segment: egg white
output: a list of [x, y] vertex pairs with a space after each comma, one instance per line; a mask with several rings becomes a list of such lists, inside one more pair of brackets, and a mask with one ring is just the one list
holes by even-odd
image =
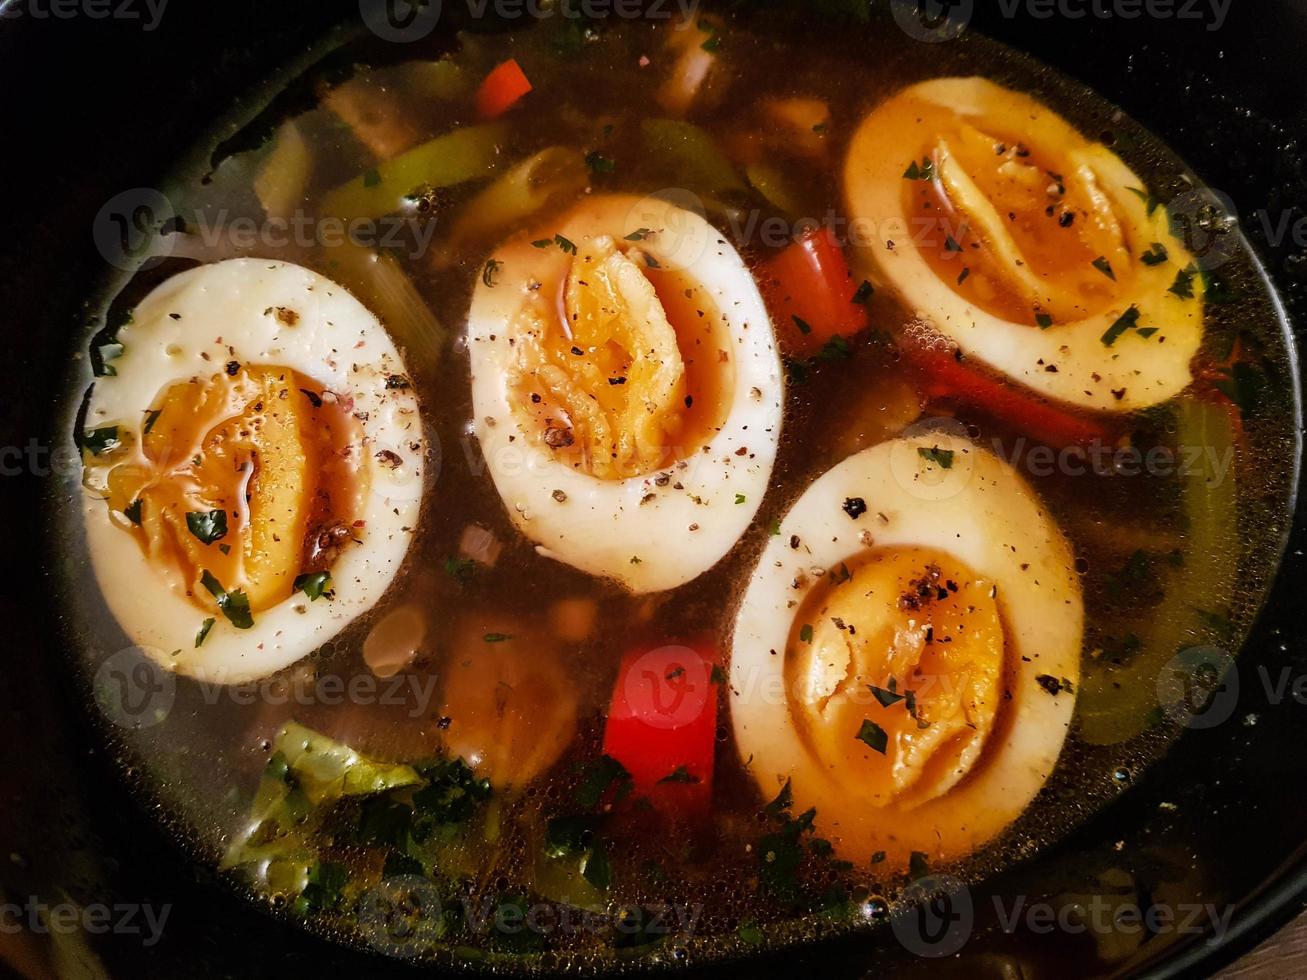
[[[919, 318], [926, 321], [970, 355], [1045, 396], [1100, 412], [1128, 412], [1157, 404], [1178, 394], [1192, 381], [1190, 362], [1202, 342], [1203, 328], [1201, 277], [1194, 276], [1194, 297], [1186, 299], [1168, 292], [1178, 270], [1193, 260], [1183, 242], [1171, 233], [1166, 208], [1158, 207], [1150, 217], [1146, 202], [1134, 191], [1145, 191], [1147, 185], [1117, 156], [1101, 144], [1089, 142], [1052, 110], [1033, 99], [978, 77], [935, 79], [906, 88], [866, 116], [852, 138], [843, 174], [850, 218], [860, 229], [874, 230], [871, 236], [858, 235], [860, 256]], [[932, 139], [930, 112], [917, 114], [910, 133], [887, 121], [891, 105], [908, 98], [921, 101], [934, 112], [944, 111], [972, 120], [983, 130], [986, 119], [1001, 123], [1005, 130], [1024, 133], [1026, 145], [1063, 151], [1076, 168], [1087, 168], [1120, 221], [1126, 244], [1136, 259], [1132, 282], [1107, 310], [1042, 330], [1030, 323], [1014, 323], [975, 306], [939, 277], [914, 243], [914, 215], [906, 215], [903, 201], [904, 173], [917, 146]], [[1133, 305], [1139, 307], [1139, 325], [1158, 328], [1147, 339], [1129, 331], [1107, 347], [1102, 336]], [[1150, 267], [1137, 260], [1155, 241], [1166, 246], [1170, 260]]]
[[[1084, 610], [1071, 552], [1061, 533], [1025, 482], [999, 458], [950, 433], [928, 431], [879, 444], [848, 458], [817, 479], [793, 505], [756, 565], [735, 621], [730, 670], [731, 716], [737, 751], [768, 800], [790, 779], [796, 814], [816, 806], [816, 828], [847, 859], [862, 865], [886, 845], [885, 826], [892, 826], [896, 847], [944, 858], [961, 856], [995, 837], [1021, 813], [1038, 792], [1056, 763], [1074, 711], [1074, 693], [1049, 694], [1036, 679], [1044, 674], [1078, 685]], [[828, 766], [811, 751], [797, 729], [785, 675], [786, 650], [796, 612], [821, 579], [812, 573], [850, 563], [869, 548], [930, 547], [951, 555], [979, 576], [997, 584], [996, 598], [1004, 628], [1004, 689], [1010, 692], [976, 766], [946, 794], [913, 807], [879, 806], [874, 788]], [[919, 449], [952, 451], [952, 466], [946, 469], [919, 454]], [[854, 520], [842, 506], [847, 498], [862, 498], [868, 510]]]
[[[553, 221], [509, 239], [491, 254], [497, 270], [491, 280], [478, 282], [469, 313], [467, 343], [470, 352], [475, 433], [491, 475], [512, 521], [546, 555], [597, 576], [613, 578], [635, 593], [668, 590], [693, 579], [720, 561], [750, 524], [767, 489], [781, 429], [783, 402], [782, 372], [771, 323], [753, 277], [734, 248], [701, 216], [658, 198], [608, 194], [590, 198]], [[512, 325], [530, 293], [532, 280], [552, 281], [565, 273], [569, 256], [557, 247], [537, 248], [531, 243], [559, 235], [576, 244], [606, 234], [622, 245], [642, 228], [651, 231], [638, 245], [665, 269], [682, 271], [707, 292], [724, 318], [735, 382], [725, 420], [702, 450], [662, 470], [626, 480], [603, 480], [574, 469], [528, 435], [510, 398], [508, 379], [514, 364]]]
[[[267, 676], [302, 658], [326, 642], [379, 599], [399, 570], [416, 526], [423, 489], [427, 447], [413, 391], [387, 388], [387, 377], [405, 374], [404, 361], [377, 318], [344, 288], [311, 270], [283, 262], [245, 257], [189, 270], [166, 280], [135, 307], [131, 321], [118, 332], [124, 352], [112, 362], [117, 375], [96, 380], [84, 422], [87, 430], [115, 424], [140, 442], [146, 412], [172, 383], [212, 377], [233, 359], [244, 366], [268, 365], [293, 369], [343, 399], [351, 398], [364, 437], [359, 457], [366, 470], [368, 493], [357, 519], [364, 522], [330, 570], [335, 595], [311, 601], [302, 592], [254, 614], [253, 628], [237, 629], [218, 612], [205, 612], [152, 563], [101, 498], [88, 494], [82, 511], [93, 567], [106, 602], [126, 634], [164, 668], [207, 682], [237, 684]], [[195, 648], [197, 630], [208, 615], [217, 620], [200, 647]], [[375, 460], [384, 449], [397, 454], [403, 462], [394, 469]], [[279, 320], [279, 308], [299, 314], [293, 326]]]

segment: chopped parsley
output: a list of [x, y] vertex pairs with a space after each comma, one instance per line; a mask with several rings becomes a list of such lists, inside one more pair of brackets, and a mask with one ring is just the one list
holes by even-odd
[[735, 504], [738, 505], [744, 504], [746, 501], [746, 495], [739, 493], [735, 493]]
[[577, 255], [577, 246], [570, 240], [560, 234], [555, 234], [553, 241], [565, 254]]
[[867, 505], [865, 499], [860, 497], [850, 497], [845, 499], [842, 505], [842, 509], [851, 519], [856, 520], [868, 511]]
[[812, 624], [805, 624], [801, 627], [799, 637], [801, 642], [808, 643], [810, 644], [813, 640], [814, 634], [814, 630]]
[[293, 584], [294, 591], [302, 591], [312, 602], [324, 596], [330, 599], [332, 596], [330, 572], [320, 571], [297, 576]]
[[890, 678], [890, 688], [886, 689], [873, 685], [869, 685], [870, 690], [878, 703], [883, 707], [889, 707], [904, 700], [904, 696], [896, 692], [894, 678]]
[[587, 768], [580, 785], [576, 791], [575, 798], [578, 804], [585, 809], [593, 809], [601, 803], [611, 788], [614, 792], [614, 802], [619, 801], [625, 797], [632, 791], [634, 785], [632, 775], [621, 762], [610, 756], [605, 754]]
[[811, 326], [803, 319], [796, 315], [792, 315], [791, 318], [798, 329], [801, 335], [808, 336], [812, 331]]
[[194, 645], [197, 649], [202, 645], [210, 631], [215, 623], [215, 618], [209, 617], [203, 621], [195, 637]]
[[1154, 213], [1161, 203], [1156, 197], [1142, 189], [1134, 187], [1130, 187], [1126, 189], [1145, 202], [1147, 215], [1151, 217]]
[[935, 173], [935, 166], [933, 161], [928, 157], [924, 157], [920, 165], [914, 160], [903, 174], [904, 179], [924, 181], [930, 181], [934, 179]]
[[698, 25], [700, 30], [708, 34], [708, 36], [700, 45], [701, 49], [711, 53], [716, 51], [720, 48], [721, 42], [721, 37], [718, 29], [715, 25], [708, 21], [700, 21]]
[[1132, 305], [1105, 331], [1101, 338], [1102, 344], [1107, 347], [1112, 347], [1116, 341], [1125, 333], [1138, 327], [1140, 312], [1137, 306]]
[[127, 505], [122, 512], [132, 523], [138, 526], [142, 524], [142, 510], [143, 502], [141, 498], [137, 498]]
[[483, 641], [487, 643], [500, 643], [508, 641], [514, 637], [510, 634], [490, 632], [483, 635]]
[[143, 434], [149, 434], [160, 416], [162, 411], [161, 409], [156, 409], [147, 411], [143, 427]]
[[219, 608], [227, 619], [238, 629], [250, 629], [254, 624], [247, 595], [242, 589], [231, 592], [226, 591], [216, 577], [206, 569], [202, 571], [201, 583], [214, 597]]
[[871, 299], [874, 294], [874, 288], [868, 280], [863, 280], [854, 293], [851, 301], [856, 304], [865, 304]]
[[625, 240], [630, 241], [643, 241], [653, 234], [652, 230], [646, 227], [641, 227], [625, 236]]
[[955, 454], [955, 450], [945, 450], [938, 447], [919, 447], [917, 451], [920, 457], [934, 463], [943, 469], [951, 469], [953, 464]]
[[864, 719], [855, 737], [874, 751], [885, 755], [888, 744], [888, 735], [884, 729], [870, 720]]
[[96, 456], [102, 455], [118, 448], [121, 444], [118, 425], [109, 425], [85, 432], [83, 438], [83, 447]]
[[1099, 271], [1108, 278], [1114, 281], [1116, 280], [1115, 273], [1108, 259], [1102, 256], [1100, 256], [1093, 260], [1091, 264]]
[[596, 151], [588, 153], [585, 157], [585, 162], [590, 171], [594, 174], [612, 174], [616, 169], [616, 164], [612, 159]]
[[1050, 328], [1053, 324], [1054, 320], [1052, 316], [1046, 313], [1036, 313], [1035, 318], [1036, 324], [1041, 330]]
[[379, 173], [376, 169], [372, 169], [365, 172], [362, 176], [362, 183], [364, 187], [370, 188], [381, 184], [381, 177]]
[[1195, 296], [1193, 285], [1196, 273], [1195, 267], [1192, 263], [1185, 268], [1177, 271], [1176, 277], [1167, 291], [1182, 299], [1191, 299]]
[[697, 784], [701, 782], [701, 778], [689, 772], [685, 765], [678, 765], [672, 772], [658, 780], [658, 784]]
[[187, 512], [186, 517], [186, 523], [189, 531], [204, 544], [208, 545], [226, 536], [228, 529], [226, 511], [218, 509], [205, 512]]
[[482, 271], [482, 280], [486, 287], [492, 287], [496, 285], [496, 278], [503, 264], [502, 261], [491, 258], [486, 261]]
[[444, 567], [445, 573], [459, 582], [464, 584], [470, 580], [477, 568], [477, 563], [474, 559], [455, 557], [445, 558]]
[[1166, 262], [1169, 256], [1168, 251], [1163, 243], [1153, 242], [1149, 250], [1143, 253], [1140, 258], [1145, 265], [1152, 266], [1158, 265]]

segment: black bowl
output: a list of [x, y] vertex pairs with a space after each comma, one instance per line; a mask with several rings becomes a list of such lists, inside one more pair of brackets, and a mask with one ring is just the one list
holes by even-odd
[[[168, 3], [159, 18], [143, 0], [63, 5], [57, 0], [34, 0], [0, 7], [0, 114], [6, 145], [0, 160], [0, 206], [6, 234], [0, 244], [0, 336], [7, 351], [0, 462], [10, 574], [0, 599], [9, 652], [0, 679], [0, 736], [5, 747], [0, 832], [0, 927], [28, 915], [37, 901], [109, 905], [113, 916], [82, 931], [114, 975], [285, 977], [331, 970], [384, 974], [405, 968], [315, 938], [246, 904], [206, 870], [195, 867], [155, 818], [126, 792], [68, 675], [49, 571], [62, 559], [47, 548], [51, 431], [74, 336], [81, 336], [90, 288], [103, 271], [90, 231], [101, 205], [121, 190], [150, 185], [236, 100], [338, 23], [359, 17], [358, 3], [233, 1], [224, 4]], [[1239, 660], [1235, 720], [1184, 734], [1168, 756], [1117, 801], [1056, 846], [969, 892], [971, 927], [959, 954], [950, 957], [950, 923], [925, 914], [864, 935], [774, 955], [752, 968], [975, 976], [1095, 975], [1096, 960], [1065, 957], [1058, 927], [1049, 932], [1027, 910], [1055, 894], [1102, 892], [1108, 868], [1129, 873], [1131, 901], [1145, 911], [1170, 909], [1170, 923], [1154, 916], [1116, 973], [1201, 974], [1235, 957], [1307, 906], [1307, 781], [1297, 753], [1307, 738], [1307, 695], [1295, 699], [1292, 681], [1307, 675], [1307, 652], [1295, 617], [1306, 580], [1307, 522], [1297, 518], [1273, 595]], [[1172, 145], [1208, 183], [1228, 194], [1292, 321], [1307, 316], [1307, 184], [1300, 141], [1307, 138], [1307, 77], [1295, 60], [1307, 47], [1307, 5], [1293, 0], [1251, 2], [1154, 4], [998, 1], [971, 12], [971, 27], [1025, 50], [1096, 89]], [[144, 909], [168, 915], [157, 937]], [[973, 4], [955, 0], [941, 9], [964, 13]]]

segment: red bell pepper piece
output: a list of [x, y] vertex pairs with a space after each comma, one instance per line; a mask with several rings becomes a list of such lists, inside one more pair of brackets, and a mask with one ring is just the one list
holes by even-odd
[[1041, 399], [1036, 393], [1020, 389], [1012, 383], [990, 375], [981, 364], [973, 365], [959, 359], [957, 349], [951, 346], [934, 348], [907, 345], [903, 347], [904, 356], [919, 370], [921, 390], [928, 400], [947, 400], [976, 408], [1055, 448], [1098, 443], [1108, 445], [1115, 444], [1119, 434], [1108, 424], [1100, 420], [1067, 411]]
[[815, 353], [834, 337], [850, 337], [868, 326], [867, 308], [855, 299], [860, 283], [855, 283], [843, 251], [834, 233], [828, 227], [810, 230], [762, 265], [760, 279], [764, 294], [771, 309], [783, 348], [792, 356], [805, 357]]
[[497, 118], [503, 114], [532, 89], [532, 85], [516, 59], [510, 59], [496, 66], [483, 81], [476, 94], [476, 109], [480, 117], [488, 120]]
[[669, 645], [633, 650], [623, 659], [604, 731], [604, 752], [623, 764], [633, 779], [630, 799], [647, 798], [657, 809], [681, 812], [702, 812], [710, 803], [715, 751], [719, 684], [714, 683], [715, 655], [704, 646]]

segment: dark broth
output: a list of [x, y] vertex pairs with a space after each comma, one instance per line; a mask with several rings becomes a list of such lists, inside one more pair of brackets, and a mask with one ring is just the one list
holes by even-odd
[[[468, 427], [472, 413], [467, 354], [457, 338], [491, 243], [462, 251], [445, 269], [410, 255], [403, 242], [394, 252], [450, 335], [435, 357], [408, 357], [438, 463], [404, 573], [374, 610], [280, 680], [360, 673], [362, 641], [380, 616], [406, 602], [425, 610], [431, 625], [421, 658], [397, 682], [395, 705], [275, 702], [276, 684], [246, 702], [180, 678], [167, 720], [154, 727], [109, 732], [127, 770], [198, 856], [215, 863], [246, 815], [277, 729], [292, 719], [368, 753], [394, 759], [425, 758], [440, 746], [439, 698], [419, 713], [417, 687], [437, 677], [459, 623], [483, 633], [513, 623], [515, 638], [553, 651], [579, 699], [578, 734], [560, 762], [516, 799], [496, 801], [499, 839], [492, 845], [472, 834], [460, 851], [457, 892], [471, 904], [530, 893], [543, 822], [568, 810], [587, 767], [599, 758], [606, 707], [622, 655], [635, 647], [700, 638], [728, 651], [733, 612], [770, 529], [812, 480], [853, 451], [879, 441], [877, 390], [902, 382], [908, 370], [894, 346], [907, 314], [878, 293], [871, 306], [872, 331], [852, 340], [849, 358], [814, 362], [790, 376], [780, 450], [767, 495], [750, 532], [709, 572], [670, 592], [637, 597], [542, 556], [510, 523]], [[731, 78], [692, 119], [724, 144], [748, 136], [761, 95], [813, 95], [830, 105], [827, 166], [795, 165], [815, 221], [841, 214], [840, 163], [850, 130], [874, 104], [906, 84], [941, 75], [979, 74], [1041, 98], [1086, 134], [1101, 134], [1164, 201], [1193, 181], [1180, 161], [1128, 119], [1071, 81], [981, 37], [969, 36], [946, 46], [907, 43], [891, 22], [832, 27], [816, 18], [736, 11], [726, 15], [719, 48]], [[700, 911], [694, 926], [646, 950], [656, 958], [675, 948], [697, 959], [806, 938], [879, 921], [904, 882], [865, 867], [846, 872], [817, 863], [803, 871], [805, 900], [779, 903], [760, 889], [757, 842], [768, 829], [759, 812], [766, 803], [736, 756], [725, 699], [720, 715], [711, 819], [703, 826], [664, 825], [652, 834], [618, 824], [606, 846], [612, 866], [609, 908], [670, 905]], [[594, 189], [646, 193], [677, 185], [681, 176], [640, 150], [640, 120], [660, 115], [641, 56], [660, 48], [663, 23], [586, 24], [555, 17], [514, 32], [463, 35], [450, 56], [473, 81], [510, 56], [531, 66], [532, 108], [514, 115], [502, 155], [510, 162], [559, 144], [611, 159], [612, 169], [592, 176]], [[1046, 474], [1029, 457], [1030, 439], [978, 411], [959, 408], [956, 415], [977, 442], [1013, 457], [1066, 532], [1080, 561], [1086, 606], [1086, 672], [1139, 655], [1129, 640], [1164, 601], [1150, 587], [1164, 578], [1178, 594], [1188, 589], [1182, 487], [1174, 477]], [[1228, 347], [1236, 335], [1263, 384], [1244, 406], [1245, 442], [1235, 464], [1238, 534], [1224, 544], [1235, 588], [1187, 640], [1235, 650], [1263, 597], [1285, 534], [1293, 447], [1287, 404], [1288, 359], [1273, 299], [1252, 256], [1242, 249], [1220, 271], [1223, 301], [1206, 305], [1208, 355]], [[980, 878], [1053, 841], [1115, 797], [1162, 753], [1180, 729], [1163, 715], [1121, 744], [1091, 744], [1074, 729], [1044, 792], [1000, 841], [949, 871], [964, 879]], [[299, 82], [224, 147], [253, 146], [309, 95], [364, 61], [423, 140], [473, 120], [470, 98], [426, 99], [361, 41], [329, 55], [330, 70]], [[212, 166], [180, 173], [166, 190], [181, 214], [220, 220], [261, 215], [249, 183], [261, 157], [257, 149], [213, 155]], [[310, 213], [325, 192], [373, 165], [366, 149], [326, 108], [314, 107], [300, 118], [316, 162], [305, 204]], [[438, 945], [504, 953], [548, 952], [547, 965], [592, 965], [614, 955], [612, 934], [554, 932], [523, 948], [491, 932], [453, 931]], [[89, 674], [125, 641], [101, 602], [87, 563], [69, 562], [69, 592]], [[766, 201], [746, 196], [736, 203], [754, 224], [710, 216], [752, 267], [784, 243], [765, 239]], [[583, 643], [552, 639], [546, 613], [553, 599], [592, 598], [599, 608], [595, 626]], [[496, 565], [463, 577], [446, 568], [470, 523], [490, 530], [504, 546]], [[1140, 446], [1175, 439], [1175, 413], [1164, 405], [1132, 420]], [[337, 843], [327, 849], [368, 888], [379, 878], [377, 851]], [[313, 927], [367, 941], [368, 923], [344, 908], [309, 915]], [[297, 261], [334, 276], [330, 248], [258, 248], [254, 254]], [[182, 262], [175, 259], [139, 276], [113, 301], [120, 310]], [[437, 244], [442, 223], [482, 186], [474, 182], [435, 199]], [[405, 47], [404, 59], [440, 58], [449, 42], [430, 41]], [[66, 546], [74, 556], [83, 552], [76, 498], [71, 499]]]

